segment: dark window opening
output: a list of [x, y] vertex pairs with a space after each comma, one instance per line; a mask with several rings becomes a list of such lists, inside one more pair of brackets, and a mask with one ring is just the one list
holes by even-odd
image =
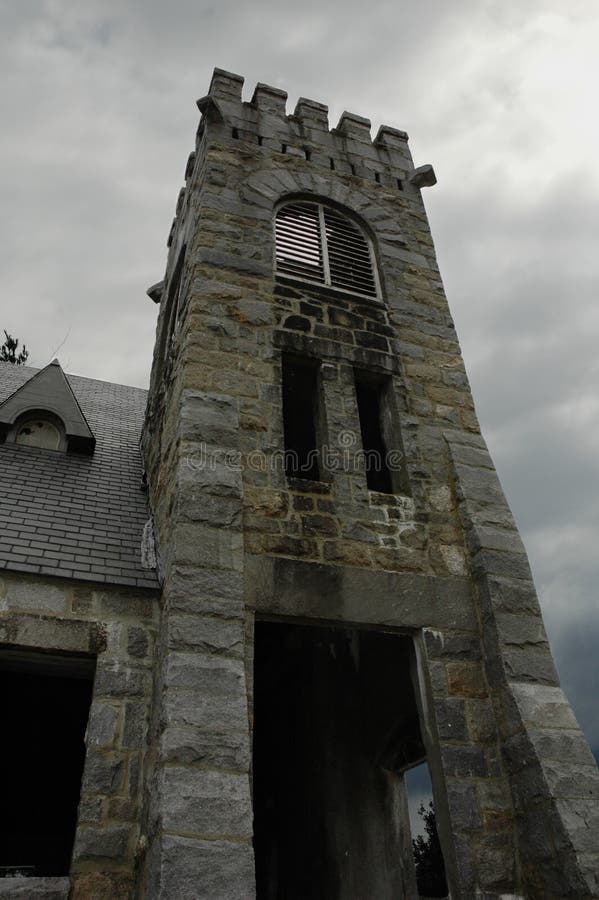
[[305, 148], [304, 152], [306, 161], [310, 161], [311, 159], [311, 153], [310, 149], [306, 148]]
[[381, 179], [380, 174], [379, 172], [375, 172], [375, 182], [379, 184], [381, 183]]
[[259, 135], [258, 138], [258, 145], [261, 146], [263, 145], [263, 137]]
[[335, 170], [335, 162], [333, 158], [330, 158], [330, 168], [331, 170]]
[[399, 178], [397, 178], [397, 184], [398, 190], [403, 191], [403, 183], [401, 179]]
[[351, 174], [355, 176], [356, 174], [356, 168], [354, 164], [350, 164]]
[[429, 898], [447, 898], [448, 892], [444, 861], [439, 837], [434, 804], [432, 796], [432, 786], [428, 764], [424, 761], [405, 773], [405, 780], [409, 810], [417, 884], [419, 896]]
[[[169, 280], [166, 296], [164, 317], [160, 339], [160, 351], [157, 372], [157, 385], [162, 377], [167, 382], [171, 373], [173, 348], [183, 315], [184, 308], [181, 302], [181, 291], [186, 247], [184, 244], [179, 253], [171, 276]], [[158, 398], [158, 392], [154, 395]]]
[[281, 152], [282, 154], [286, 154], [287, 152], [287, 144], [283, 143], [281, 146]]
[[235, 139], [239, 139], [239, 133], [238, 128], [234, 127], [232, 129], [232, 138]]
[[3, 734], [0, 753], [0, 770], [2, 782], [2, 818], [0, 846], [0, 875], [61, 876], [69, 872], [77, 819], [77, 811], [85, 754], [84, 738], [92, 695], [94, 662], [88, 658], [21, 652], [0, 649], [0, 688], [2, 700]]
[[383, 433], [382, 422], [382, 406], [385, 383], [374, 379], [365, 374], [355, 371], [355, 385], [367, 482], [367, 486], [371, 490], [383, 493], [393, 493], [393, 484], [386, 444]]
[[282, 375], [282, 391], [286, 476], [290, 477], [314, 480], [319, 480], [320, 474], [317, 424], [319, 399], [317, 366], [305, 360], [299, 361], [283, 356]]
[[416, 699], [412, 683], [413, 651], [411, 639], [401, 635], [358, 630], [257, 621], [255, 635], [253, 766], [254, 838], [258, 900], [318, 900], [341, 897], [367, 898], [417, 896], [416, 880], [403, 771], [425, 758]]

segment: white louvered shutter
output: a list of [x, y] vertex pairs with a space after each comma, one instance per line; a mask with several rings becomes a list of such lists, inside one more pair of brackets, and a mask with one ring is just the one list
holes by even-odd
[[366, 296], [376, 297], [378, 293], [371, 249], [363, 233], [351, 219], [332, 208], [312, 202], [299, 201], [283, 205], [277, 213], [275, 222], [276, 272], [290, 277], [317, 283]]

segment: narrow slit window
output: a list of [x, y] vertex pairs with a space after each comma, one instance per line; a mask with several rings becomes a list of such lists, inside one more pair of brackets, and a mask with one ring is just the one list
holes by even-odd
[[337, 210], [322, 204], [304, 201], [297, 201], [283, 205], [278, 211], [275, 220], [276, 268], [278, 273], [296, 279], [313, 282], [356, 294], [372, 297], [378, 296], [379, 292], [371, 245], [357, 223]]
[[182, 278], [185, 259], [186, 245], [183, 245], [177, 259], [168, 287], [166, 302], [165, 321], [161, 337], [161, 352], [160, 357], [161, 373], [169, 373], [172, 360], [170, 359], [174, 342], [178, 332], [184, 310], [181, 301]]
[[370, 377], [366, 374], [354, 372], [355, 384], [367, 482], [367, 486], [371, 490], [386, 493], [393, 493], [393, 485], [388, 460], [387, 448], [382, 427], [382, 406], [385, 383]]
[[320, 476], [318, 437], [318, 368], [308, 361], [298, 361], [284, 356], [282, 370], [282, 393], [285, 453], [285, 469], [287, 477], [315, 480], [319, 480]]
[[92, 695], [94, 659], [2, 649], [0, 653], [0, 683], [4, 731], [0, 753], [3, 811], [1, 830], [0, 876], [38, 877], [43, 876], [55, 877], [67, 875], [70, 867], [85, 754], [85, 734]]

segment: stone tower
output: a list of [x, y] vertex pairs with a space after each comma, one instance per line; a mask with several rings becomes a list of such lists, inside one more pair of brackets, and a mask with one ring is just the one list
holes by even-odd
[[148, 292], [161, 305], [143, 445], [163, 590], [151, 747], [146, 763], [145, 855], [141, 867], [141, 896], [154, 898], [383, 900], [417, 896], [403, 778], [407, 769], [427, 759], [451, 898], [583, 898], [599, 896], [599, 776], [592, 756], [558, 683], [524, 549], [482, 437], [435, 257], [420, 189], [436, 180], [430, 165], [414, 169], [405, 133], [383, 125], [372, 141], [369, 120], [346, 112], [330, 131], [325, 105], [303, 98], [288, 116], [285, 91], [258, 83], [250, 103], [241, 101], [242, 77], [216, 69], [207, 96], [197, 102], [202, 116], [171, 229], [166, 279]]

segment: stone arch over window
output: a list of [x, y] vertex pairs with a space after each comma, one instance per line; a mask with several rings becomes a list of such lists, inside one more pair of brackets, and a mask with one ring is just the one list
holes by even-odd
[[365, 230], [355, 216], [319, 199], [305, 198], [296, 198], [279, 204], [275, 214], [275, 266], [277, 274], [283, 276], [377, 299], [381, 294], [373, 244]]

